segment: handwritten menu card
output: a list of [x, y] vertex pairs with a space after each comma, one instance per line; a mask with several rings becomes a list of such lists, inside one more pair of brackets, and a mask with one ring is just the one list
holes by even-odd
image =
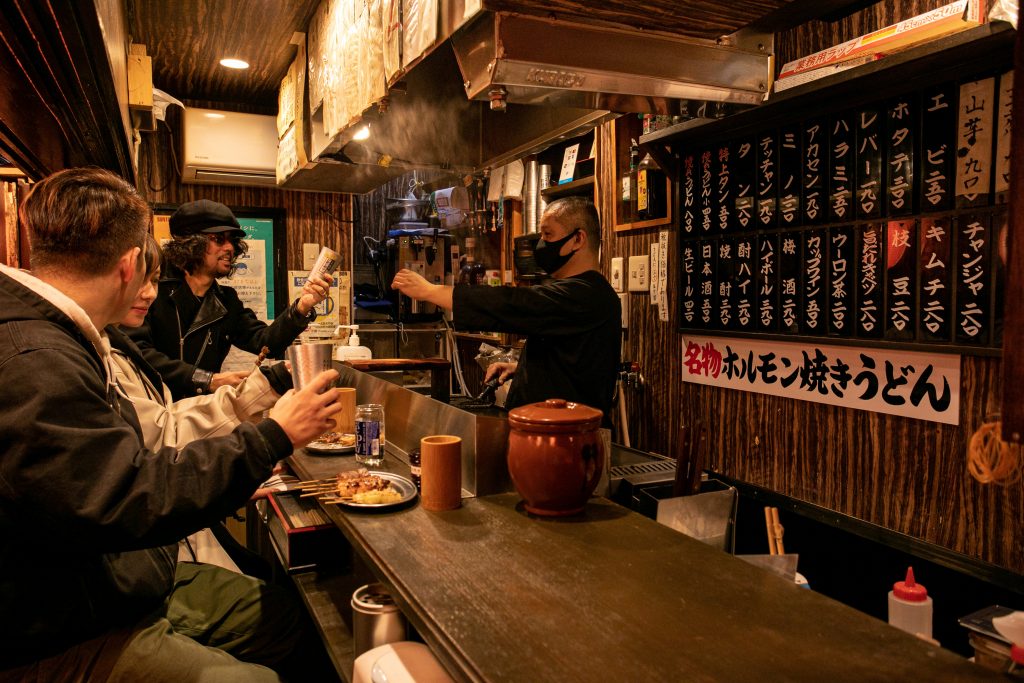
[[1012, 71], [994, 77], [930, 86], [865, 105], [851, 106], [838, 101], [835, 110], [734, 138], [702, 139], [697, 147], [680, 149], [680, 326], [686, 330], [871, 340], [872, 344], [992, 348], [1001, 337], [1004, 263], [999, 244], [1005, 238], [1011, 119]]

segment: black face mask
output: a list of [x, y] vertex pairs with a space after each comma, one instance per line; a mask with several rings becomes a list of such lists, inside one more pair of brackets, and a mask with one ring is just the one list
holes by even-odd
[[537, 265], [549, 274], [552, 274], [566, 264], [577, 251], [572, 251], [565, 255], [559, 253], [562, 247], [580, 231], [577, 229], [572, 232], [560, 240], [548, 242], [542, 239], [538, 241], [537, 245], [534, 251], [534, 257]]

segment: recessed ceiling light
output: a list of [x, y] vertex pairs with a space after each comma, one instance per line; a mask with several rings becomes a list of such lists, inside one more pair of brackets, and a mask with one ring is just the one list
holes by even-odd
[[248, 63], [242, 60], [233, 58], [226, 58], [219, 61], [222, 66], [234, 69], [246, 69], [250, 66]]
[[367, 140], [370, 136], [370, 132], [369, 125], [364, 125], [355, 132], [352, 139], [355, 140]]
[[226, 118], [224, 114], [212, 112], [207, 112], [203, 114], [206, 118], [215, 119], [221, 119]]

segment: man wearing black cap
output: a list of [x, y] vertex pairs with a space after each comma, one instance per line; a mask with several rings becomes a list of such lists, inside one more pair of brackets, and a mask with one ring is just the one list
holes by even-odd
[[269, 325], [259, 320], [251, 309], [245, 307], [233, 288], [219, 284], [216, 279], [229, 276], [234, 272], [238, 258], [246, 252], [245, 234], [231, 210], [223, 204], [206, 199], [182, 204], [169, 220], [173, 239], [164, 246], [164, 276], [160, 281], [158, 297], [151, 306], [144, 325], [131, 331], [130, 335], [142, 351], [145, 358], [160, 374], [176, 399], [212, 391], [222, 385], [237, 385], [249, 372], [220, 372], [221, 364], [232, 346], [257, 354], [266, 346], [271, 357], [280, 357], [284, 350], [316, 317], [315, 306], [326, 298], [332, 278], [315, 278], [304, 286], [300, 297]]

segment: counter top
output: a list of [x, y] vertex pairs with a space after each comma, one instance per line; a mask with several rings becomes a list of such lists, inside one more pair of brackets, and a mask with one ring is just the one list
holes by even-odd
[[[824, 596], [788, 583], [778, 577], [601, 498], [592, 498], [581, 516], [547, 520], [526, 513], [516, 493], [464, 499], [460, 510], [427, 513], [417, 505], [388, 513], [347, 512], [332, 505], [323, 506], [354, 547], [393, 589], [396, 601], [453, 677], [469, 681], [739, 681], [756, 679], [807, 681], [1001, 680], [998, 676]], [[324, 478], [355, 466], [353, 458], [309, 456], [300, 451], [290, 459], [297, 475], [304, 479]], [[405, 464], [389, 458], [381, 469], [407, 475]]]

